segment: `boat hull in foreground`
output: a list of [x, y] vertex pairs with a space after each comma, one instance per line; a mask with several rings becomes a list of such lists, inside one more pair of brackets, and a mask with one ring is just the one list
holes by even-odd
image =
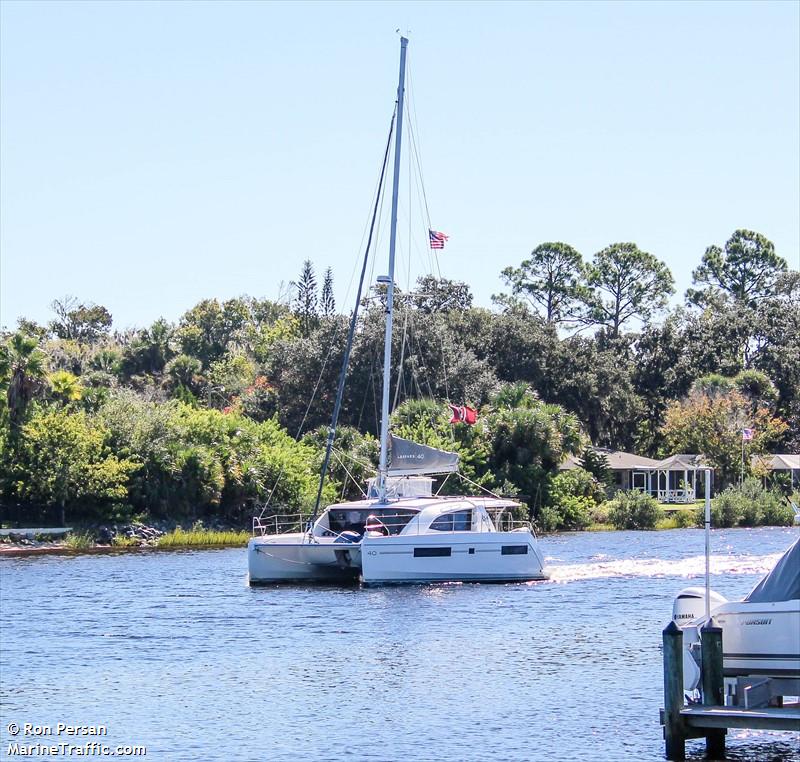
[[752, 603], [740, 602], [728, 602], [713, 610], [714, 623], [723, 630], [724, 672], [726, 677], [751, 675], [800, 678], [800, 600]]

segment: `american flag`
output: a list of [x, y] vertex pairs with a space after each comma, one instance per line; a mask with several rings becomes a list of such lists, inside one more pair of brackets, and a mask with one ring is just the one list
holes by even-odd
[[751, 428], [743, 428], [742, 431], [742, 441], [750, 441], [754, 438], [755, 430]]
[[448, 240], [449, 236], [437, 231], [429, 230], [430, 249], [443, 249], [447, 240]]

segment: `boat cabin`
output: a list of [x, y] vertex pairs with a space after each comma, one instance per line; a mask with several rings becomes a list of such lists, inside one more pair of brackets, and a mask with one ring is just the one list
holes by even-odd
[[471, 497], [427, 497], [411, 496], [388, 503], [379, 503], [374, 500], [364, 500], [332, 505], [323, 514], [314, 527], [314, 536], [328, 538], [334, 537], [344, 542], [357, 542], [366, 534], [390, 536], [401, 534], [437, 534], [441, 532], [486, 532], [507, 531], [528, 526], [527, 522], [514, 521], [511, 511], [519, 505], [513, 501], [493, 498]]

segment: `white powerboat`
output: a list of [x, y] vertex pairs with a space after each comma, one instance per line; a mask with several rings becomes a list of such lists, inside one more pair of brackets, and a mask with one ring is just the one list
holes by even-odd
[[[783, 555], [774, 567], [742, 601], [729, 601], [717, 593], [711, 591], [709, 610], [714, 624], [722, 629], [724, 677], [730, 682], [742, 677], [758, 677], [779, 680], [800, 681], [800, 538]], [[705, 589], [698, 587], [691, 587], [680, 591], [673, 604], [673, 621], [683, 630], [685, 654], [684, 661], [684, 688], [690, 692], [696, 689], [700, 679], [700, 630], [708, 621], [705, 614]]]
[[[440, 581], [495, 581], [544, 579], [543, 560], [530, 525], [514, 525], [511, 512], [520, 504], [497, 496], [440, 497], [432, 493], [433, 475], [458, 473], [458, 455], [389, 435], [389, 418], [392, 330], [394, 306], [394, 273], [397, 232], [398, 185], [400, 171], [407, 39], [401, 36], [400, 69], [395, 116], [394, 167], [388, 274], [377, 279], [386, 289], [386, 304], [379, 464], [377, 477], [370, 482], [364, 499], [335, 504], [319, 512], [324, 480], [330, 460], [375, 222], [379, 207], [380, 192], [377, 196], [338, 386], [314, 512], [309, 522], [299, 518], [268, 520], [263, 513], [254, 519], [253, 535], [248, 544], [248, 568], [251, 583], [286, 581], [333, 581], [360, 578], [367, 584]], [[388, 141], [379, 186], [381, 189], [390, 151]]]

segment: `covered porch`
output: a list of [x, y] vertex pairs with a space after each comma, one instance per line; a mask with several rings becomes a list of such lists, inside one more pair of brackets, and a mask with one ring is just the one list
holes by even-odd
[[670, 503], [687, 504], [704, 497], [704, 471], [712, 467], [702, 462], [701, 456], [690, 454], [677, 454], [658, 462], [649, 475], [649, 493], [662, 503]]
[[775, 475], [784, 474], [789, 486], [792, 490], [800, 488], [800, 454], [769, 454], [765, 455], [757, 455], [753, 456], [752, 461], [754, 467], [758, 468], [763, 472], [767, 472]]

